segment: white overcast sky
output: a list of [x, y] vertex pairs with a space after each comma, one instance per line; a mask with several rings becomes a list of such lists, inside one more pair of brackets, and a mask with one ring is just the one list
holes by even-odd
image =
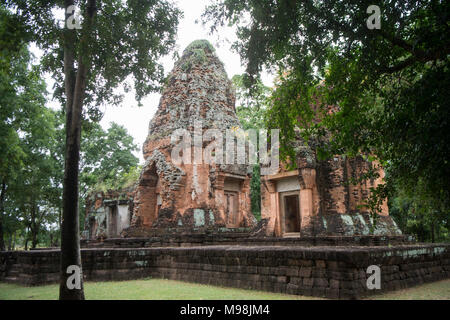
[[[231, 43], [236, 39], [234, 28], [230, 27], [223, 27], [218, 34], [209, 35], [208, 26], [203, 26], [201, 22], [201, 16], [205, 7], [210, 1], [206, 0], [174, 0], [178, 7], [183, 11], [184, 15], [178, 26], [176, 48], [175, 50], [181, 55], [184, 49], [193, 41], [199, 39], [206, 39], [210, 41], [216, 49], [216, 52], [224, 65], [229, 78], [236, 74], [244, 73], [245, 67], [241, 65], [240, 57], [237, 53], [230, 51]], [[134, 93], [126, 94], [122, 107], [106, 106], [103, 108], [104, 116], [100, 123], [104, 129], [108, 128], [112, 121], [124, 126], [133, 137], [135, 143], [139, 146], [139, 150], [135, 155], [139, 157], [141, 163], [143, 163], [142, 146], [148, 134], [148, 126], [149, 122], [156, 112], [159, 103], [160, 95], [156, 93], [148, 95], [143, 101], [143, 107], [138, 107], [134, 97]], [[171, 54], [161, 60], [167, 75], [172, 70], [174, 63]], [[265, 84], [271, 86], [272, 84], [272, 77], [268, 74], [263, 74], [262, 79]], [[46, 78], [48, 90], [52, 88], [52, 79]], [[55, 108], [60, 108], [60, 106], [51, 101], [49, 104]], [[40, 54], [33, 49], [37, 56]]]

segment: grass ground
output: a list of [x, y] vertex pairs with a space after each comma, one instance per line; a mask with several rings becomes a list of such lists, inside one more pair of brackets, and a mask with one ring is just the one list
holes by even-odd
[[[220, 300], [224, 299], [235, 300], [250, 300], [254, 299], [269, 300], [310, 300], [318, 298], [273, 293], [258, 291], [212, 286], [160, 279], [146, 279], [142, 280], [138, 280], [118, 282], [85, 282], [85, 294], [87, 299], [108, 300]], [[450, 279], [442, 281], [423, 285], [416, 287], [376, 296], [371, 297], [370, 299], [407, 300], [414, 299], [437, 300], [450, 300]], [[0, 283], [0, 300], [50, 300], [58, 298], [58, 285], [51, 285], [36, 287], [25, 287], [13, 284]]]
[[450, 300], [450, 279], [437, 282], [430, 283], [419, 286], [401, 290], [399, 290], [388, 293], [371, 297], [371, 299], [384, 300]]

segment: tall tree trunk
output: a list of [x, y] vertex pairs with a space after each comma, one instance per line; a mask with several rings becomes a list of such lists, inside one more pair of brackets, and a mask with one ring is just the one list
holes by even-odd
[[432, 219], [431, 228], [431, 237], [432, 243], [435, 243], [435, 219]]
[[[81, 131], [76, 120], [75, 123], [75, 129], [73, 123], [73, 111], [74, 91], [76, 78], [74, 67], [74, 59], [76, 37], [75, 30], [69, 30], [66, 25], [64, 32], [64, 61], [65, 83], [66, 105], [66, 135], [65, 162], [63, 186], [63, 215], [61, 225], [61, 263], [60, 294], [59, 298], [62, 300], [80, 300], [84, 299], [84, 289], [69, 289], [67, 286], [67, 281], [70, 274], [67, 274], [67, 268], [72, 265], [77, 265], [81, 268], [81, 256], [79, 242], [78, 207], [78, 178], [79, 146], [78, 131]], [[65, 0], [65, 8], [74, 5], [74, 2]], [[70, 15], [66, 11], [66, 22]], [[80, 116], [74, 118], [79, 118]]]
[[37, 234], [37, 228], [36, 230], [34, 226], [31, 231], [31, 249], [36, 249], [38, 243]]
[[4, 251], [5, 249], [4, 237], [3, 228], [4, 205], [4, 202], [6, 190], [6, 184], [3, 180], [1, 184], [0, 197], [0, 251]]
[[62, 219], [62, 208], [59, 208], [58, 213], [58, 224], [61, 231]]
[[[96, 10], [96, 0], [89, 0], [87, 7], [87, 14], [83, 24], [83, 33], [80, 44], [82, 49], [78, 58], [78, 69], [75, 76], [74, 66], [75, 42], [76, 37], [75, 30], [70, 30], [66, 28], [64, 32], [64, 63], [65, 83], [66, 105], [66, 138], [65, 161], [63, 188], [63, 214], [61, 228], [61, 265], [60, 294], [59, 298], [62, 300], [83, 300], [84, 296], [79, 233], [78, 188], [78, 176], [80, 152], [81, 124], [83, 103], [86, 84], [89, 57], [88, 46], [89, 33]], [[80, 288], [69, 289], [67, 286], [67, 281], [72, 274], [67, 274], [67, 268], [73, 265], [78, 266], [80, 271]], [[74, 4], [74, 1], [66, 0], [65, 5], [66, 8]], [[66, 11], [66, 21], [70, 16]]]
[[3, 213], [0, 213], [0, 251], [5, 251], [5, 246], [3, 230], [2, 217]]
[[37, 217], [37, 206], [35, 205], [33, 197], [32, 196], [32, 200], [31, 217], [30, 224], [31, 244], [31, 249], [35, 249], [37, 245], [37, 221], [36, 223]]
[[11, 251], [12, 249], [12, 241], [13, 235], [10, 233], [9, 232], [8, 239], [8, 251]]

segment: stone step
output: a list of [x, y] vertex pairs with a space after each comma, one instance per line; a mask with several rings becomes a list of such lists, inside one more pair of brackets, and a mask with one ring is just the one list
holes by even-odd
[[8, 283], [18, 283], [20, 282], [18, 278], [19, 277], [7, 276], [9, 277], [5, 277], [3, 280], [3, 282]]
[[11, 273], [12, 272], [18, 271], [22, 270], [22, 266], [23, 268], [22, 264], [13, 264], [10, 268], [9, 272]]
[[17, 269], [13, 270], [13, 269], [9, 271], [8, 274], [10, 276], [18, 276], [20, 273], [21, 272]]

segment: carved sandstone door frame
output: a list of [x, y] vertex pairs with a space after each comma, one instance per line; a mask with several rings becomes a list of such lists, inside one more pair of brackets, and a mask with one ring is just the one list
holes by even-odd
[[227, 227], [238, 227], [240, 219], [239, 214], [239, 193], [235, 191], [230, 191], [226, 190], [224, 191], [225, 201], [225, 207], [226, 223]]
[[[297, 190], [295, 191], [279, 192], [279, 205], [281, 225], [281, 232], [282, 236], [298, 236], [300, 235], [301, 225], [301, 221], [300, 200], [299, 191]], [[293, 197], [291, 196], [295, 196], [297, 201], [296, 216], [297, 214], [297, 224], [296, 229], [299, 231], [286, 231], [286, 197]]]
[[116, 205], [113, 205], [108, 207], [108, 236], [111, 237], [116, 237], [118, 232], [118, 215], [119, 217], [118, 209]]

